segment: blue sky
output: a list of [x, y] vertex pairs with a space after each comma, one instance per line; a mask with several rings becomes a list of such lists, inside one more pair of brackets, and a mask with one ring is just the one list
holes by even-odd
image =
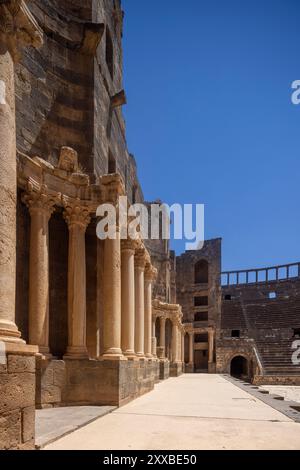
[[[124, 36], [124, 78], [128, 104], [124, 109], [127, 126], [128, 147], [137, 159], [140, 180], [147, 200], [160, 198], [168, 203], [204, 203], [206, 211], [205, 238], [223, 237], [223, 269], [243, 269], [290, 262], [300, 261], [300, 221], [299, 217], [300, 197], [300, 107], [291, 104], [291, 83], [300, 78], [300, 2], [296, 0], [179, 0], [122, 0], [125, 15]], [[175, 242], [174, 247], [178, 253], [184, 250], [184, 242]]]

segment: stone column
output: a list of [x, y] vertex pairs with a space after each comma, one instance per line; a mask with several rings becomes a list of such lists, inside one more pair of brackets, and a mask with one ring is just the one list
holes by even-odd
[[185, 334], [184, 329], [181, 334], [182, 335], [181, 340], [182, 344], [181, 355], [181, 360], [184, 365], [185, 361]]
[[157, 346], [156, 329], [156, 317], [152, 317], [152, 353], [153, 357], [157, 358]]
[[144, 338], [145, 346], [145, 356], [150, 359], [153, 357], [152, 352], [152, 288], [153, 282], [156, 278], [157, 274], [157, 270], [149, 264], [147, 263], [145, 273], [145, 334]]
[[209, 356], [208, 361], [209, 363], [213, 363], [214, 361], [214, 332], [213, 330], [209, 330]]
[[193, 332], [189, 332], [189, 365], [194, 366], [194, 334]]
[[16, 264], [16, 212], [17, 190], [16, 149], [15, 104], [14, 75], [14, 63], [18, 60], [21, 47], [29, 45], [38, 46], [42, 45], [42, 34], [40, 29], [30, 13], [24, 3], [6, 0], [0, 3], [0, 144], [0, 242], [0, 340], [11, 342], [22, 342], [20, 333], [15, 323]]
[[181, 337], [182, 337], [180, 326], [179, 326], [177, 330], [178, 330], [178, 338], [177, 355], [177, 361], [180, 362], [181, 362], [182, 350], [182, 341]]
[[144, 348], [144, 340], [145, 318], [144, 279], [144, 274], [146, 262], [144, 249], [140, 249], [136, 251], [135, 260], [135, 352], [138, 357], [143, 358], [145, 353]]
[[85, 207], [80, 205], [80, 201], [72, 202], [65, 202], [65, 211], [64, 216], [69, 228], [69, 247], [68, 270], [68, 345], [66, 355], [66, 359], [83, 359], [88, 358], [88, 354], [86, 344], [86, 265], [85, 242], [85, 233], [90, 220], [89, 210]]
[[173, 320], [172, 325], [172, 362], [174, 363], [178, 362], [178, 325], [177, 320]]
[[121, 255], [121, 308], [122, 306], [121, 320], [122, 332], [121, 336], [122, 340], [122, 350], [124, 355], [129, 358], [135, 358], [135, 343], [134, 345], [135, 337], [135, 284], [134, 276], [135, 270], [134, 259], [136, 246], [136, 242], [129, 239], [127, 240], [122, 240], [121, 247], [122, 254]]
[[160, 330], [159, 347], [161, 348], [162, 354], [162, 358], [166, 358], [166, 318], [162, 316], [161, 318], [160, 316]]
[[103, 353], [102, 358], [109, 360], [119, 360], [124, 358], [121, 347], [121, 246], [119, 229], [117, 226], [116, 231], [116, 235], [114, 239], [107, 238], [104, 242], [104, 268], [103, 291], [103, 302], [104, 306], [103, 311]]
[[47, 195], [46, 188], [42, 188], [41, 192], [35, 193], [32, 191], [23, 195], [23, 201], [28, 206], [31, 218], [30, 241], [29, 283], [29, 343], [33, 345], [38, 345], [40, 354], [49, 355], [49, 221], [51, 216], [54, 211], [54, 207], [58, 200], [53, 196]]

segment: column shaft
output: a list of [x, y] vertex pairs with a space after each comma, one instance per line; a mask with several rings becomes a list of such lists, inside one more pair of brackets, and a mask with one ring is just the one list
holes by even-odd
[[159, 344], [160, 349], [161, 347], [162, 358], [166, 358], [166, 318], [162, 317], [160, 317], [160, 331]]
[[84, 207], [76, 206], [66, 208], [65, 217], [68, 223], [69, 229], [68, 281], [68, 345], [66, 358], [75, 359], [87, 358], [88, 354], [86, 344], [86, 264], [85, 241], [85, 234], [86, 228], [90, 220], [88, 212]]
[[178, 362], [178, 326], [176, 321], [173, 321], [172, 328], [172, 362], [174, 363]]
[[17, 185], [16, 162], [15, 111], [14, 82], [14, 67], [13, 60], [10, 54], [0, 42], [0, 152], [0, 198], [1, 202], [0, 211], [0, 296], [1, 300], [0, 305], [0, 339], [10, 341], [20, 341], [20, 334], [15, 323], [16, 259], [16, 199]]
[[121, 336], [122, 340], [122, 348], [123, 354], [127, 357], [134, 357], [135, 355], [134, 341], [135, 329], [135, 297], [134, 274], [134, 258], [135, 250], [129, 244], [124, 241], [122, 244], [121, 269], [121, 299], [122, 309], [121, 318], [122, 332]]
[[214, 334], [213, 330], [210, 330], [209, 333], [209, 363], [213, 363], [214, 361]]
[[136, 256], [135, 273], [135, 351], [138, 357], [144, 357], [144, 340], [145, 318], [145, 312], [144, 289], [144, 270], [145, 264], [142, 259]]
[[104, 243], [104, 277], [103, 284], [104, 306], [103, 333], [103, 344], [104, 350], [103, 359], [119, 359], [123, 357], [121, 346], [121, 248], [119, 231], [117, 229], [116, 238], [114, 239], [106, 239]]
[[152, 355], [155, 357], [157, 357], [157, 346], [156, 329], [156, 318], [154, 317], [152, 317]]
[[29, 285], [29, 340], [30, 344], [38, 346], [41, 354], [49, 354], [49, 220], [54, 209], [55, 200], [50, 198], [46, 193], [38, 193], [24, 194], [23, 201], [28, 205], [31, 218], [30, 241]]
[[144, 337], [145, 343], [145, 356], [152, 359], [152, 299], [152, 284], [155, 279], [157, 274], [157, 270], [151, 266], [150, 262], [146, 267], [145, 274], [145, 339]]
[[194, 363], [194, 335], [193, 333], [189, 333], [189, 364], [193, 365]]

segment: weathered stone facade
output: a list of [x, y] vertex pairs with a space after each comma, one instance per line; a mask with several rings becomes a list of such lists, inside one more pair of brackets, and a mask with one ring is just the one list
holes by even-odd
[[[1, 195], [0, 227], [1, 233], [0, 268], [0, 346], [5, 352], [5, 362], [0, 369], [0, 449], [34, 448], [34, 408], [80, 405], [121, 405], [151, 390], [159, 378], [168, 379], [170, 366], [174, 376], [182, 373], [180, 336], [182, 329], [180, 306], [170, 304], [170, 299], [160, 307], [161, 315], [167, 314], [171, 327], [168, 338], [172, 345], [172, 357], [157, 356], [155, 322], [152, 302], [156, 295], [154, 284], [158, 274], [151, 256], [151, 247], [147, 247], [140, 236], [137, 240], [121, 241], [119, 226], [116, 239], [99, 240], [96, 235], [97, 209], [100, 204], [111, 203], [118, 209], [119, 196], [127, 196], [129, 203], [144, 201], [137, 175], [135, 159], [127, 150], [122, 106], [127, 102], [123, 88], [122, 41], [123, 12], [119, 0], [57, 1], [38, 1], [6, 0], [0, 4], [0, 187]], [[166, 263], [160, 285], [168, 275], [170, 266]]]
[[245, 358], [248, 363], [247, 374], [255, 383], [263, 384], [300, 384], [300, 365], [293, 363], [292, 359], [294, 342], [300, 338], [300, 273], [299, 264], [279, 266], [237, 272], [223, 273], [222, 302], [222, 316], [220, 334], [218, 340], [217, 371], [230, 373], [234, 356]]
[[156, 382], [186, 372], [233, 373], [233, 365], [242, 377], [250, 378], [256, 383], [299, 383], [299, 367], [290, 366], [290, 342], [300, 335], [299, 311], [300, 271], [294, 277], [287, 266], [287, 279], [279, 279], [279, 267], [275, 268], [275, 281], [268, 278], [262, 281], [258, 272], [254, 283], [249, 283], [249, 272], [244, 283], [238, 272], [236, 285], [232, 285], [229, 272], [227, 285], [221, 289], [221, 239], [206, 241], [202, 250], [189, 252], [177, 257], [166, 240], [121, 239], [119, 226], [115, 238], [102, 241], [96, 237], [97, 209], [100, 204], [111, 203], [119, 211], [118, 196], [127, 196], [129, 203], [145, 202], [138, 179], [135, 159], [127, 149], [122, 107], [126, 102], [123, 80], [122, 45], [123, 13], [120, 0], [1, 0], [0, 5], [0, 366], [0, 449], [34, 449], [34, 408], [85, 405], [122, 405], [153, 389]]
[[183, 313], [183, 321], [186, 329], [185, 346], [185, 355], [186, 371], [190, 372], [197, 371], [208, 371], [212, 373], [216, 371], [216, 335], [220, 325], [221, 303], [221, 286], [220, 282], [221, 264], [221, 239], [206, 241], [201, 250], [187, 252], [176, 258], [176, 278], [177, 300], [182, 307]]

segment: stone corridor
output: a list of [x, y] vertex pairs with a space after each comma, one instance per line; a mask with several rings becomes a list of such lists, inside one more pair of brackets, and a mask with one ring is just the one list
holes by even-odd
[[214, 449], [227, 450], [250, 449], [300, 449], [300, 425], [219, 375], [197, 375], [187, 374], [158, 384], [154, 391], [65, 437], [49, 445], [45, 450], [74, 450], [78, 449], [91, 450], [191, 450]]

